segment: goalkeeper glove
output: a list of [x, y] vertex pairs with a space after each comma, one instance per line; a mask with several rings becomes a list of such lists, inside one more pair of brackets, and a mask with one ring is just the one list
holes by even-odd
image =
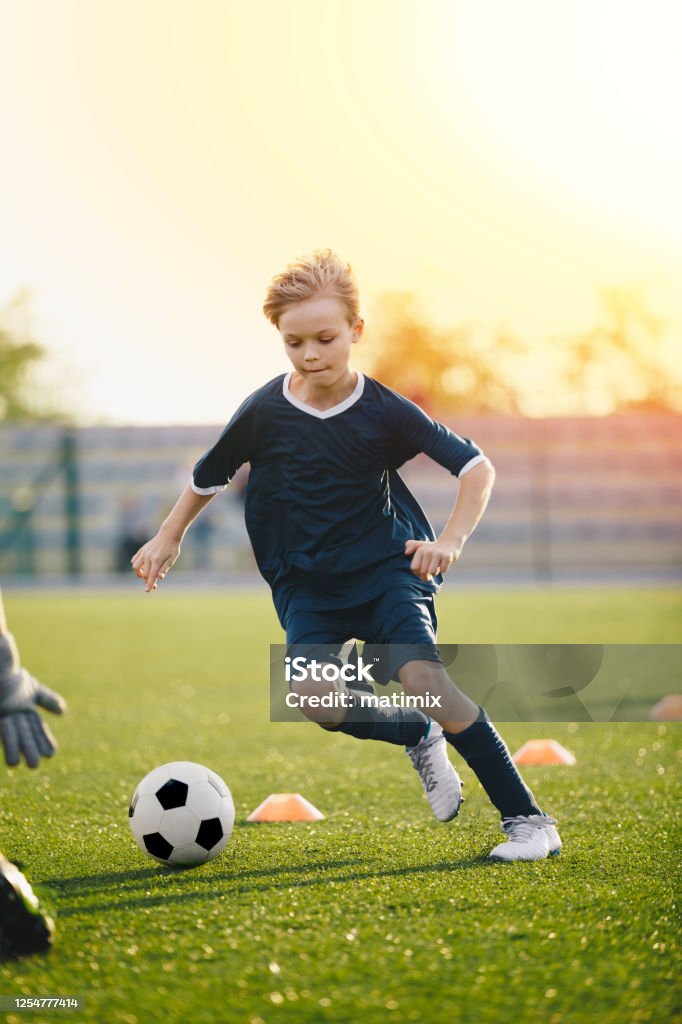
[[62, 714], [66, 709], [66, 703], [58, 694], [43, 685], [20, 666], [19, 656], [15, 641], [11, 634], [5, 634], [0, 637], [0, 739], [3, 745], [5, 760], [9, 766], [17, 765], [23, 756], [28, 766], [32, 768], [37, 767], [41, 757], [52, 756], [57, 748], [56, 742], [36, 710], [38, 706], [57, 714]]

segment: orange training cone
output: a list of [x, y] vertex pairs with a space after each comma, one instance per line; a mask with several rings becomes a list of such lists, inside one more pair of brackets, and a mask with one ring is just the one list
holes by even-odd
[[554, 739], [536, 739], [530, 740], [523, 744], [513, 757], [513, 761], [518, 765], [554, 765], [561, 764], [572, 765], [576, 764], [576, 758]]
[[665, 696], [650, 710], [649, 715], [650, 719], [658, 721], [682, 721], [682, 694], [671, 694]]
[[302, 821], [314, 821], [323, 819], [324, 815], [306, 799], [299, 794], [284, 793], [269, 795], [249, 816], [247, 820], [251, 822]]

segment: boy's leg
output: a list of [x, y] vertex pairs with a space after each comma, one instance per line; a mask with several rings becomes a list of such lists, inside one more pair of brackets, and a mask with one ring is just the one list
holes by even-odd
[[[461, 783], [447, 756], [446, 746], [440, 726], [416, 708], [382, 707], [377, 702], [364, 699], [368, 694], [352, 687], [347, 690], [348, 706], [344, 707], [335, 702], [331, 708], [301, 707], [304, 715], [328, 730], [342, 732], [360, 739], [373, 739], [403, 746], [410, 755], [434, 815], [441, 821], [449, 821], [457, 815], [461, 801]], [[297, 650], [309, 659], [339, 664], [338, 653], [346, 640], [355, 635], [366, 636], [377, 604], [373, 603], [353, 610], [350, 615], [336, 616], [332, 613], [292, 612], [286, 623], [289, 653]], [[302, 695], [334, 695], [336, 691], [332, 683], [318, 683], [308, 676], [304, 681], [292, 685], [292, 690]], [[330, 635], [337, 639], [333, 644], [323, 643]]]
[[[418, 709], [384, 708], [362, 699], [362, 691], [346, 690], [346, 701], [334, 700], [337, 690], [333, 682], [314, 680], [309, 673], [303, 681], [290, 683], [291, 689], [301, 697], [318, 696], [332, 697], [332, 707], [312, 707], [303, 700], [300, 709], [305, 716], [330, 731], [339, 731], [363, 740], [372, 739], [405, 746], [414, 746], [427, 734], [432, 721]], [[292, 656], [300, 655], [311, 661], [340, 666], [341, 662], [338, 656], [342, 646], [353, 637], [355, 623], [342, 613], [295, 611], [288, 617], [286, 625], [288, 653]], [[354, 609], [356, 619], [360, 610]]]
[[[427, 732], [432, 722], [416, 708], [382, 708], [367, 698], [369, 691], [357, 690], [350, 687], [340, 692], [333, 682], [313, 679], [309, 672], [304, 679], [290, 683], [291, 691], [299, 697], [299, 709], [302, 715], [331, 732], [343, 732], [358, 739], [376, 739], [400, 745], [415, 745]], [[321, 645], [308, 655], [321, 669], [327, 665], [339, 665], [338, 660]], [[325, 697], [321, 707], [309, 704], [308, 697]], [[297, 656], [305, 656], [297, 652], [303, 648], [296, 644]]]
[[475, 773], [492, 802], [503, 818], [521, 815], [542, 815], [531, 792], [523, 781], [511, 758], [508, 748], [484, 711], [456, 687], [439, 661], [414, 661], [404, 664], [399, 671], [400, 680], [407, 694], [434, 697], [439, 701], [439, 707], [432, 709], [432, 715], [442, 725], [446, 739], [460, 754]]
[[398, 672], [400, 680], [407, 694], [439, 697], [440, 708], [432, 710], [432, 714], [443, 727], [445, 739], [457, 750], [477, 776], [492, 803], [500, 812], [502, 819], [501, 827], [510, 840], [496, 846], [489, 856], [501, 860], [530, 860], [541, 859], [560, 852], [561, 841], [555, 828], [556, 820], [544, 814], [537, 804], [531, 790], [527, 787], [513, 762], [508, 748], [483, 709], [475, 704], [453, 684], [441, 663], [434, 661], [414, 661], [403, 664]]
[[[444, 739], [462, 755], [479, 779], [489, 797], [502, 816], [502, 828], [511, 839], [494, 850], [490, 855], [504, 859], [535, 859], [560, 850], [561, 842], [554, 828], [555, 820], [543, 814], [515, 766], [505, 744], [483, 710], [454, 685], [442, 664], [436, 644], [437, 619], [433, 597], [407, 588], [394, 588], [383, 600], [381, 610], [385, 617], [384, 642], [387, 646], [387, 665], [383, 667], [386, 678], [398, 678], [407, 694], [422, 697], [422, 703], [444, 730]], [[438, 699], [436, 705], [432, 705], [429, 697]]]

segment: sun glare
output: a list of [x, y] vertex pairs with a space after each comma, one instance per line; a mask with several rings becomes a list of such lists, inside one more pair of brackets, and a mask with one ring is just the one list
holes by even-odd
[[457, 7], [453, 31], [461, 64], [457, 70], [458, 89], [463, 82], [498, 140], [507, 144], [509, 158], [521, 162], [521, 173], [527, 176], [533, 165], [548, 172], [547, 188], [561, 186], [599, 204], [673, 232], [682, 225], [679, 183], [682, 178], [682, 137], [677, 128], [679, 98], [682, 94], [682, 5], [668, 0], [623, 3], [618, 0], [580, 0], [548, 4], [542, 0], [518, 0], [513, 4], [477, 0]]

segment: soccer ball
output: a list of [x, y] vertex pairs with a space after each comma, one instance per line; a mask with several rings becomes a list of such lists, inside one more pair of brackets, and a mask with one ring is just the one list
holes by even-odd
[[141, 850], [163, 864], [179, 866], [194, 866], [212, 859], [219, 854], [228, 842], [234, 825], [235, 809], [229, 788], [219, 776], [204, 766], [191, 762], [182, 761], [165, 764], [153, 770], [141, 780], [132, 797], [129, 810], [129, 823], [134, 836]]

